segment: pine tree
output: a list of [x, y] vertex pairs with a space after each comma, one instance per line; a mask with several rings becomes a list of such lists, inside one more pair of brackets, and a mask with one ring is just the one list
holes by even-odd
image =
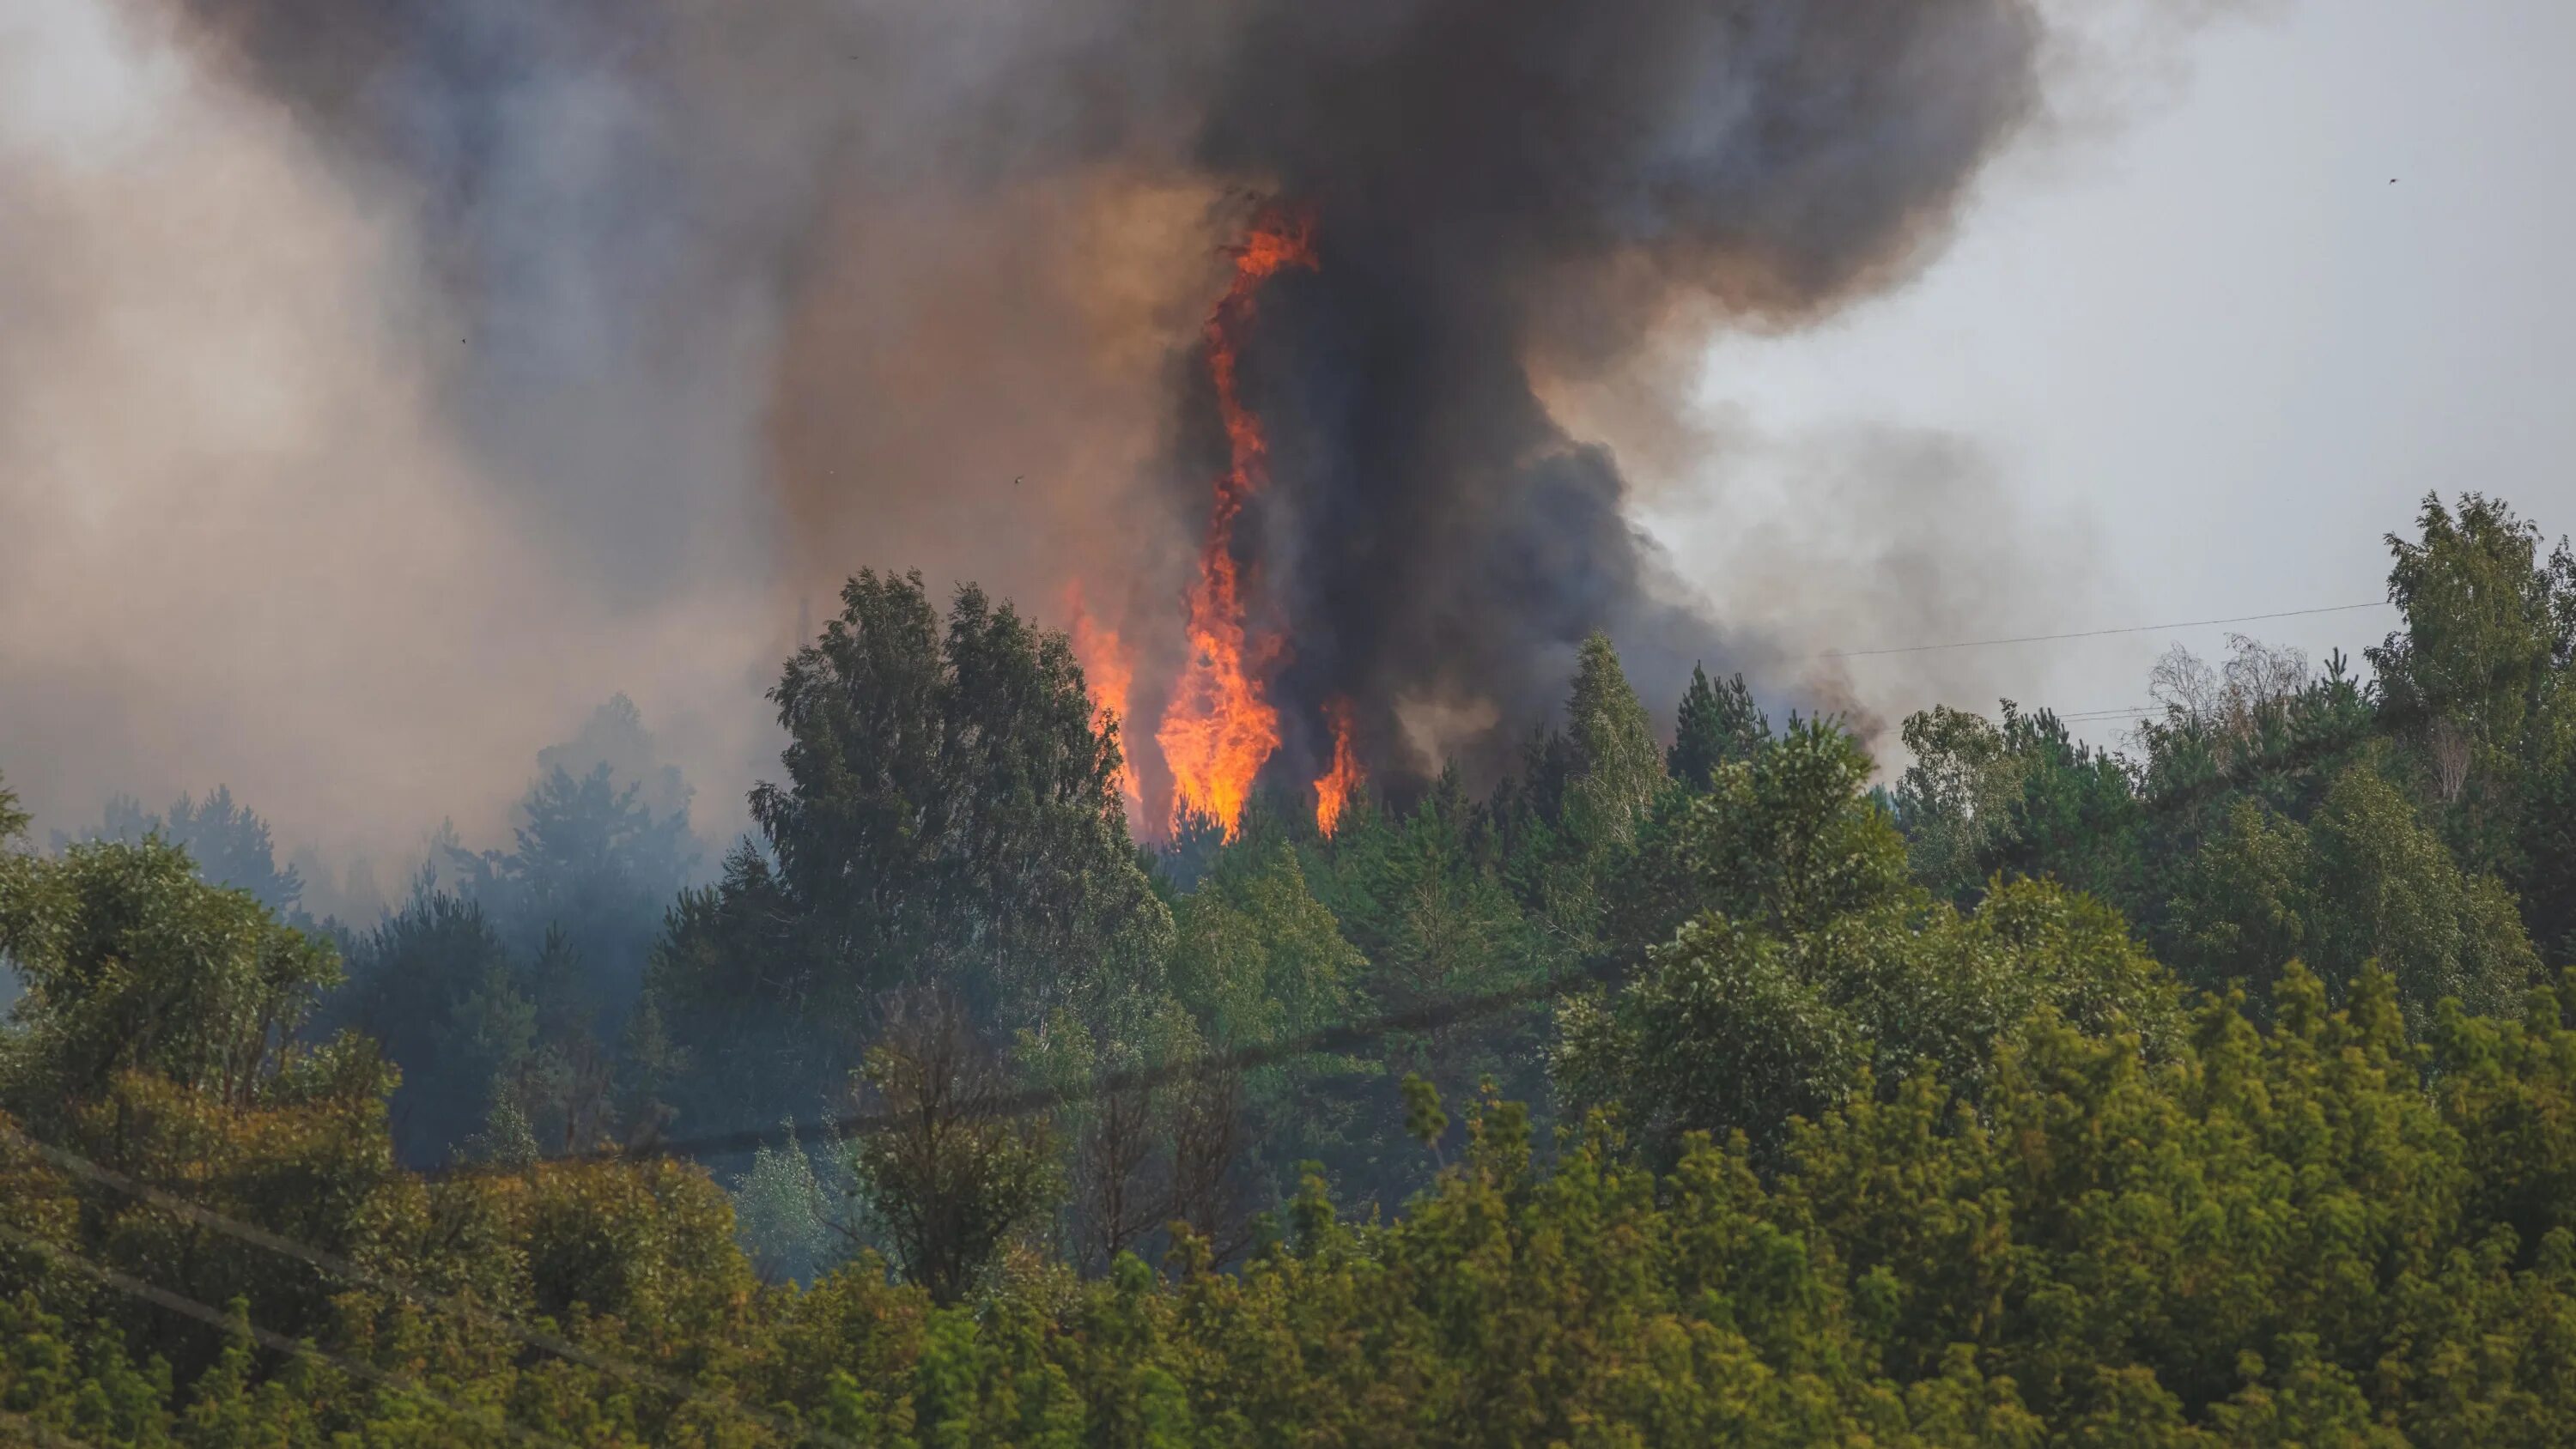
[[1583, 644], [1568, 709], [1568, 733], [1578, 765], [1567, 790], [1566, 817], [1571, 835], [1588, 851], [1629, 842], [1666, 778], [1663, 757], [1655, 746], [1647, 713], [1624, 674], [1609, 638], [1596, 631]]
[[1730, 761], [1748, 758], [1771, 733], [1768, 718], [1756, 707], [1741, 672], [1721, 684], [1713, 684], [1703, 667], [1695, 665], [1691, 682], [1680, 705], [1674, 743], [1665, 757], [1669, 774], [1696, 791], [1707, 791], [1718, 766]]

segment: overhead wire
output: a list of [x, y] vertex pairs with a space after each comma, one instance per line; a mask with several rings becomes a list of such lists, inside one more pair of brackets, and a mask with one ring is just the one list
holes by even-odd
[[2386, 599], [2357, 603], [2288, 610], [2228, 617], [2035, 635], [1943, 642], [1856, 650], [1830, 650], [1802, 657], [1814, 659], [1873, 657], [2149, 633], [2337, 613], [2392, 606]]
[[[1400, 1032], [1436, 1030], [1620, 980], [1635, 963], [1611, 957], [1497, 991], [1432, 1001], [1287, 1038], [1149, 1067], [1123, 1069], [1075, 1083], [1006, 1093], [988, 1108], [989, 1118], [1034, 1116], [1116, 1093], [1208, 1080], [1301, 1058], [1348, 1050]], [[2295, 769], [2375, 735], [2410, 725], [2421, 706], [2384, 705], [2360, 730], [2295, 740], [2274, 754], [2238, 762], [2197, 781], [2173, 787], [2142, 806], [2150, 817], [2185, 809], [2215, 793], [2270, 770]], [[681, 1157], [722, 1158], [785, 1145], [797, 1129], [778, 1126], [679, 1137], [539, 1159], [550, 1164]], [[836, 1141], [895, 1124], [892, 1113], [853, 1113], [827, 1117], [803, 1129]], [[431, 1171], [432, 1178], [504, 1171], [499, 1165], [468, 1162]]]
[[[991, 1106], [991, 1117], [1035, 1116], [1116, 1092], [1158, 1089], [1368, 1045], [1396, 1033], [1437, 1030], [1620, 980], [1634, 963], [1607, 957], [1533, 981], [1489, 992], [1437, 999], [1283, 1039], [1158, 1065], [1110, 1072], [1077, 1083], [1007, 1094]], [[63, 1169], [142, 1200], [202, 1227], [301, 1261], [345, 1280], [399, 1296], [434, 1311], [462, 1316], [549, 1353], [722, 1412], [737, 1414], [794, 1437], [843, 1449], [852, 1441], [583, 1346], [503, 1314], [369, 1270], [342, 1257], [222, 1215], [0, 1123], [0, 1132]], [[415, 1381], [276, 1334], [1, 1224], [0, 1239], [50, 1258], [113, 1289], [230, 1332], [243, 1332], [265, 1347], [326, 1363], [356, 1376], [424, 1399], [462, 1417], [491, 1421], [492, 1412], [462, 1405]], [[645, 1145], [541, 1158], [534, 1165], [461, 1164], [428, 1177], [655, 1158], [728, 1156], [784, 1142], [788, 1129], [773, 1128], [663, 1139]], [[2146, 803], [2150, 814], [2178, 809], [2263, 770], [2300, 768], [2320, 754], [2347, 747], [2402, 723], [2395, 707], [2383, 707], [2365, 727], [2341, 739], [2325, 736], [2296, 741], [2275, 755], [2240, 763]], [[1858, 652], [1844, 657], [2074, 638], [2343, 611], [2372, 605], [2351, 605], [2178, 624]], [[844, 1139], [890, 1123], [890, 1114], [846, 1114], [816, 1124], [823, 1136]], [[525, 1443], [560, 1443], [503, 1417], [496, 1427]], [[2154, 712], [2155, 705], [2061, 714], [2075, 720]]]
[[851, 1439], [813, 1426], [799, 1424], [679, 1378], [593, 1350], [502, 1313], [368, 1269], [343, 1257], [215, 1212], [33, 1136], [8, 1123], [0, 1122], [0, 1139], [16, 1143], [67, 1172], [138, 1199], [200, 1227], [262, 1249], [299, 1260], [342, 1280], [401, 1297], [430, 1310], [456, 1315], [551, 1354], [714, 1410], [752, 1419], [773, 1430], [836, 1449], [859, 1449]]
[[459, 1418], [474, 1420], [524, 1443], [554, 1449], [573, 1449], [569, 1442], [516, 1424], [498, 1410], [467, 1405], [412, 1379], [268, 1330], [202, 1302], [97, 1263], [77, 1253], [5, 1223], [0, 1223], [0, 1242], [42, 1257], [115, 1291], [232, 1334], [240, 1335], [273, 1351], [321, 1363], [348, 1374], [427, 1402]]

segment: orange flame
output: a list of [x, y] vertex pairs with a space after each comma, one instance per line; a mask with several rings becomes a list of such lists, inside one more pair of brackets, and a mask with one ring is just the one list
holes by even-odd
[[1317, 798], [1316, 821], [1320, 833], [1327, 838], [1333, 836], [1345, 808], [1366, 777], [1353, 749], [1351, 705], [1346, 698], [1335, 698], [1327, 704], [1327, 712], [1334, 734], [1333, 756], [1329, 770], [1313, 782]]
[[1233, 553], [1234, 527], [1246, 503], [1268, 481], [1266, 444], [1258, 419], [1240, 398], [1237, 377], [1238, 349], [1261, 283], [1284, 268], [1315, 266], [1310, 230], [1301, 219], [1272, 213], [1258, 220], [1248, 241], [1235, 252], [1235, 278], [1204, 324], [1209, 366], [1230, 448], [1230, 468], [1216, 483], [1197, 578], [1188, 592], [1186, 632], [1192, 651], [1156, 735], [1174, 779], [1174, 821], [1187, 809], [1212, 815], [1232, 839], [1257, 772], [1280, 744], [1278, 711], [1265, 698], [1263, 676], [1272, 656], [1247, 642], [1240, 572]]
[[[1095, 618], [1086, 608], [1077, 583], [1066, 590], [1073, 622], [1069, 639], [1096, 707], [1098, 724], [1105, 730], [1113, 721], [1124, 726], [1135, 673], [1134, 660], [1118, 632]], [[1142, 820], [1142, 789], [1131, 746], [1124, 738], [1122, 729], [1120, 783], [1131, 828]]]

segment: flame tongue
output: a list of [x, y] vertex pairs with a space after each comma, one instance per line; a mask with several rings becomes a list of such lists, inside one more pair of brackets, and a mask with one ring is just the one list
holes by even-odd
[[1351, 705], [1347, 698], [1334, 698], [1327, 707], [1327, 714], [1333, 730], [1334, 744], [1331, 764], [1326, 773], [1313, 783], [1316, 794], [1316, 823], [1321, 834], [1328, 838], [1334, 835], [1340, 818], [1365, 776], [1353, 750]]
[[1142, 820], [1142, 790], [1133, 752], [1135, 745], [1124, 734], [1134, 676], [1134, 660], [1118, 632], [1093, 616], [1085, 606], [1078, 585], [1067, 590], [1073, 623], [1070, 641], [1104, 728], [1114, 720], [1121, 727], [1122, 756], [1119, 781], [1131, 826]]
[[1234, 556], [1234, 529], [1247, 500], [1267, 483], [1266, 446], [1258, 417], [1242, 402], [1237, 381], [1238, 347], [1254, 315], [1257, 290], [1266, 279], [1285, 268], [1315, 265], [1309, 230], [1301, 220], [1276, 214], [1263, 217], [1236, 256], [1234, 279], [1204, 324], [1209, 366], [1230, 451], [1230, 467], [1216, 482], [1197, 577], [1188, 592], [1186, 632], [1192, 651], [1156, 735], [1174, 780], [1174, 817], [1191, 810], [1214, 816], [1230, 839], [1237, 830], [1254, 778], [1280, 742], [1278, 711], [1265, 698], [1263, 677], [1276, 649], [1254, 647], [1247, 638], [1240, 568]]

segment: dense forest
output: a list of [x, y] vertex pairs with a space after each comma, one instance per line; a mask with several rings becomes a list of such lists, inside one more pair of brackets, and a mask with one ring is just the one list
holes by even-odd
[[2159, 706], [2116, 751], [2080, 743], [2048, 709], [1914, 714], [1887, 773], [1834, 717], [1767, 717], [1740, 676], [1693, 675], [1676, 719], [1651, 719], [1607, 637], [1585, 643], [1560, 716], [1501, 783], [1359, 793], [1326, 836], [1286, 789], [1140, 848], [1121, 806], [1119, 721], [1096, 710], [1068, 641], [969, 586], [941, 602], [914, 576], [860, 573], [769, 695], [788, 745], [730, 851], [694, 832], [688, 788], [622, 698], [540, 760], [508, 849], [470, 850], [450, 833], [388, 908], [311, 860], [281, 864], [253, 803], [219, 789], [38, 844], [0, 787], [0, 949], [18, 992], [0, 1036], [0, 1437], [75, 1445], [1282, 1445], [2556, 1445], [2576, 1441], [2576, 558], [2498, 500], [2465, 495], [2388, 538], [2397, 628], [2355, 661], [2237, 641], [2221, 661], [2168, 653], [2148, 683]]

